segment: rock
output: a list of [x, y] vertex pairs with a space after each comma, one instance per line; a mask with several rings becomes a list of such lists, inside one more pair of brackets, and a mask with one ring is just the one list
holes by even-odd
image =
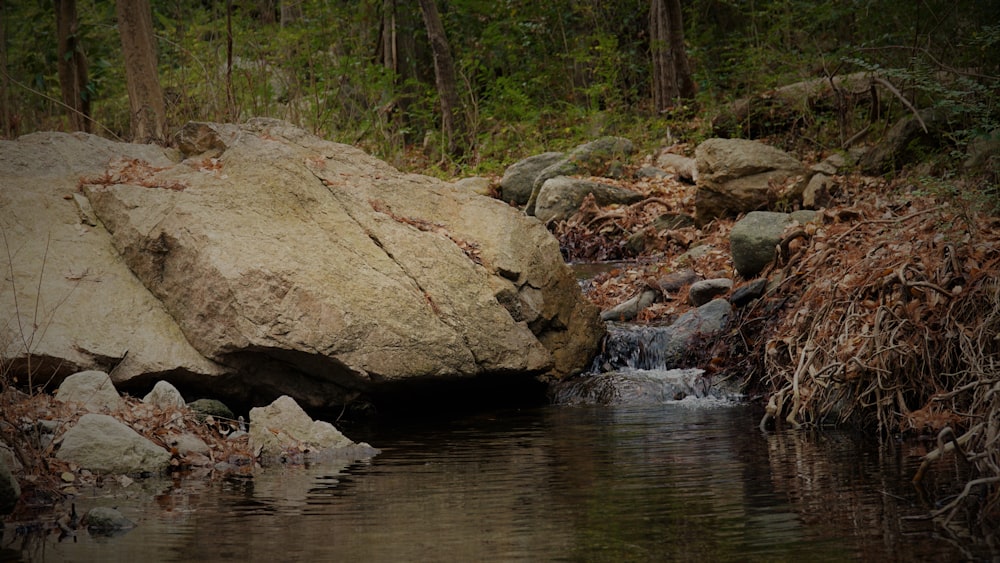
[[690, 303], [695, 306], [700, 306], [705, 304], [717, 297], [726, 293], [732, 289], [733, 283], [732, 279], [722, 278], [715, 278], [695, 282], [690, 286], [688, 294]]
[[816, 212], [808, 212], [795, 215], [773, 212], [750, 212], [742, 219], [735, 223], [730, 233], [730, 244], [734, 267], [741, 276], [748, 279], [754, 277], [766, 268], [775, 259], [775, 248], [781, 240], [784, 229], [795, 220], [801, 223], [808, 222]]
[[116, 509], [108, 507], [95, 507], [86, 512], [82, 520], [82, 524], [89, 530], [95, 532], [104, 534], [129, 530], [135, 528], [135, 523], [133, 522]]
[[176, 436], [171, 439], [170, 444], [173, 447], [182, 455], [196, 454], [205, 455], [209, 455], [210, 451], [210, 447], [200, 438], [193, 434], [185, 432]]
[[507, 168], [500, 182], [500, 199], [505, 202], [520, 205], [525, 205], [531, 197], [534, 182], [542, 170], [560, 161], [565, 157], [565, 153], [559, 152], [548, 152], [532, 156], [522, 160]]
[[76, 463], [82, 468], [95, 472], [128, 474], [141, 473], [161, 473], [168, 468], [171, 456], [169, 452], [139, 434], [123, 423], [108, 415], [91, 413], [85, 415], [63, 435], [61, 444], [56, 454], [57, 458]]
[[810, 179], [802, 195], [802, 206], [807, 209], [816, 209], [828, 206], [832, 200], [831, 192], [835, 184], [830, 176], [823, 173], [816, 173]]
[[633, 191], [591, 181], [561, 176], [549, 179], [542, 185], [536, 202], [535, 215], [541, 222], [560, 221], [568, 219], [577, 212], [587, 195], [593, 195], [596, 204], [601, 207], [616, 204], [631, 204], [643, 199], [642, 195]]
[[464, 190], [477, 195], [486, 196], [491, 196], [492, 183], [488, 178], [480, 177], [468, 177], [452, 182], [452, 185], [461, 190]]
[[736, 307], [742, 307], [759, 298], [763, 295], [767, 287], [768, 281], [766, 278], [759, 278], [734, 290], [729, 299], [730, 303]]
[[656, 165], [662, 168], [673, 171], [677, 178], [692, 183], [696, 183], [698, 176], [697, 161], [695, 159], [671, 153], [664, 152], [659, 155], [656, 160]]
[[250, 446], [253, 451], [260, 454], [264, 460], [274, 460], [290, 450], [305, 454], [315, 452], [321, 456], [329, 450], [338, 450], [345, 449], [353, 453], [358, 450], [354, 446], [372, 449], [366, 444], [355, 444], [328, 422], [312, 420], [291, 397], [281, 396], [268, 406], [253, 408], [250, 412]]
[[[163, 156], [129, 162], [87, 177], [83, 190], [118, 254], [115, 278], [138, 280], [145, 286], [92, 296], [99, 302], [113, 304], [152, 301], [169, 325], [160, 328], [161, 341], [130, 340], [125, 333], [99, 360], [112, 363], [131, 351], [114, 371], [116, 384], [145, 388], [155, 376], [190, 389], [243, 402], [260, 403], [285, 393], [314, 408], [346, 403], [376, 387], [393, 383], [516, 373], [558, 378], [583, 370], [593, 355], [604, 330], [596, 308], [586, 301], [561, 256], [557, 240], [542, 225], [499, 201], [461, 191], [437, 179], [402, 173], [352, 147], [325, 141], [284, 122], [257, 118], [244, 125], [213, 125], [226, 149], [209, 164], [191, 158], [176, 165]], [[179, 352], [153, 370], [141, 350], [155, 349]], [[77, 323], [75, 334], [103, 343], [104, 335]], [[73, 152], [87, 151], [96, 141], [78, 134]], [[87, 346], [67, 337], [58, 357]], [[110, 317], [123, 326], [141, 326], [140, 319], [120, 315]], [[100, 307], [84, 318], [108, 318]], [[109, 143], [103, 163], [119, 147]], [[67, 307], [66, 316], [78, 317], [78, 309]], [[46, 197], [62, 202], [59, 192]], [[132, 273], [119, 271], [124, 262]]]
[[12, 473], [5, 456], [0, 455], [0, 515], [11, 514], [20, 498], [21, 490], [18, 482]]
[[186, 158], [194, 156], [216, 156], [226, 149], [227, 147], [215, 124], [203, 122], [187, 122], [174, 137], [174, 142], [182, 154]]
[[943, 108], [928, 108], [918, 112], [920, 120], [911, 113], [898, 120], [889, 130], [880, 142], [862, 155], [858, 163], [862, 171], [868, 174], [877, 175], [901, 169], [904, 165], [920, 160], [929, 149], [935, 149], [940, 143], [947, 128], [951, 112]]
[[613, 177], [621, 167], [627, 157], [634, 153], [634, 145], [630, 140], [619, 137], [603, 137], [594, 141], [579, 146], [567, 154], [561, 159], [542, 170], [536, 177], [533, 183], [531, 195], [525, 207], [525, 213], [529, 215], [535, 215], [535, 206], [542, 187], [547, 180], [560, 176], [573, 176], [580, 175]]
[[187, 405], [191, 410], [204, 416], [212, 416], [217, 418], [221, 418], [229, 420], [235, 420], [235, 415], [231, 409], [222, 402], [216, 399], [211, 399], [203, 398], [191, 402]]
[[800, 197], [805, 185], [805, 169], [799, 161], [782, 151], [759, 142], [739, 139], [708, 139], [695, 148], [698, 168], [698, 183], [695, 198], [696, 213], [695, 218], [698, 225], [703, 225], [716, 218], [735, 215], [766, 208], [779, 199], [795, 199]]
[[144, 403], [151, 404], [162, 409], [171, 407], [176, 408], [184, 407], [186, 403], [179, 391], [173, 385], [166, 381], [162, 380], [156, 383], [150, 393], [141, 399]]
[[666, 177], [670, 175], [668, 172], [660, 168], [649, 166], [644, 166], [636, 170], [635, 177], [639, 179], [657, 179]]
[[[175, 321], [125, 265], [92, 210], [79, 207], [90, 200], [77, 193], [80, 179], [104, 175], [111, 161], [115, 167], [138, 159], [153, 167], [173, 167], [172, 152], [157, 146], [117, 143], [93, 135], [46, 132], [22, 136], [16, 141], [0, 141], [0, 178], [4, 178], [0, 196], [0, 222], [10, 249], [18, 249], [7, 269], [7, 290], [0, 292], [0, 311], [12, 312], [0, 327], [0, 342], [16, 343], [31, 340], [31, 351], [13, 345], [0, 350], [5, 366], [27, 383], [29, 364], [34, 376], [57, 385], [67, 376], [86, 369], [109, 372], [116, 384], [150, 372], [159, 376], [208, 377], [223, 374], [223, 370], [199, 354], [185, 339]], [[51, 307], [35, 313], [35, 303]], [[28, 331], [36, 318], [44, 323]], [[23, 326], [29, 333], [18, 333]]]
[[89, 412], [100, 412], [105, 411], [114, 412], [123, 407], [124, 403], [107, 373], [100, 371], [89, 370], [77, 373], [66, 378], [60, 385], [55, 395], [55, 399], [64, 402], [78, 402]]
[[702, 279], [694, 270], [688, 268], [672, 272], [656, 280], [656, 283], [661, 292], [665, 295], [676, 292], [685, 286], [690, 285]]
[[635, 319], [642, 310], [648, 307], [655, 302], [660, 293], [652, 290], [645, 290], [638, 295], [627, 300], [601, 313], [601, 319], [605, 321], [617, 321], [621, 322], [628, 321]]

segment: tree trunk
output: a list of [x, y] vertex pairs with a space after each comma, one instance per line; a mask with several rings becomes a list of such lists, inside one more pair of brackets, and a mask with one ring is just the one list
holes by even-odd
[[679, 0], [650, 0], [650, 46], [653, 74], [653, 96], [654, 106], [657, 111], [663, 111], [674, 106], [679, 99], [690, 99], [694, 97], [696, 90], [684, 44], [683, 19]]
[[2, 76], [0, 76], [0, 138], [15, 138], [17, 130], [13, 121], [13, 109], [11, 105], [10, 90], [10, 83], [8, 75], [6, 39], [5, 29], [7, 20], [5, 2], [0, 0], [0, 69]]
[[457, 91], [456, 73], [447, 38], [434, 0], [419, 0], [434, 60], [437, 91], [440, 99], [442, 114], [442, 131], [444, 135], [448, 154], [459, 157], [464, 151], [464, 131], [460, 117], [457, 113], [459, 105]]
[[76, 0], [54, 0], [57, 28], [57, 66], [63, 102], [67, 113], [69, 129], [75, 131], [90, 131], [90, 101], [86, 88], [88, 81], [88, 68], [86, 58], [79, 43]]
[[165, 107], [163, 95], [158, 78], [157, 59], [151, 9], [148, 0], [116, 0], [119, 31], [122, 43], [130, 108], [132, 141], [138, 143], [165, 142]]

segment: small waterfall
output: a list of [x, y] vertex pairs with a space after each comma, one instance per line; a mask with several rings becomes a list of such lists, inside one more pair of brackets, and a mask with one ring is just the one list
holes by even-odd
[[727, 403], [738, 397], [738, 393], [715, 386], [702, 369], [679, 367], [687, 348], [684, 335], [678, 335], [676, 326], [660, 327], [615, 324], [610, 326], [602, 352], [595, 358], [590, 374], [556, 385], [552, 389], [554, 401], [559, 404], [639, 405], [662, 404], [692, 398], [707, 404]]

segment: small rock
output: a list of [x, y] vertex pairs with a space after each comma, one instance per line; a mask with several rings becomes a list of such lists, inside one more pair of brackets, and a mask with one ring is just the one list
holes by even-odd
[[129, 530], [135, 527], [135, 523], [128, 519], [119, 511], [113, 508], [105, 507], [95, 507], [88, 511], [83, 518], [83, 524], [91, 531], [101, 533], [108, 533]]
[[202, 418], [209, 416], [217, 417], [231, 420], [236, 418], [234, 414], [223, 402], [213, 399], [198, 399], [188, 404], [189, 408], [202, 416]]
[[74, 462], [83, 468], [108, 473], [158, 473], [167, 469], [171, 456], [169, 452], [142, 436], [126, 425], [111, 416], [91, 413], [83, 416], [78, 422], [63, 435], [60, 447], [56, 454], [57, 458]]
[[162, 409], [170, 407], [175, 407], [177, 408], [184, 407], [186, 403], [178, 390], [173, 385], [166, 381], [162, 380], [156, 383], [151, 392], [142, 399], [143, 403], [151, 404]]
[[656, 281], [656, 283], [662, 293], [667, 294], [675, 292], [683, 287], [699, 281], [702, 278], [693, 270], [688, 268], [670, 273]]
[[716, 278], [695, 282], [690, 286], [688, 296], [692, 305], [698, 307], [707, 303], [713, 299], [731, 290], [733, 286], [733, 280], [725, 278]]
[[654, 178], [654, 179], [666, 177], [670, 174], [669, 173], [659, 168], [651, 166], [644, 166], [637, 170], [635, 174], [636, 178], [642, 179], [645, 178]]
[[627, 321], [635, 319], [639, 312], [654, 303], [659, 293], [652, 290], [647, 290], [634, 297], [616, 306], [601, 313], [601, 319], [605, 321]]
[[54, 398], [63, 402], [76, 402], [81, 404], [90, 412], [101, 412], [105, 410], [112, 412], [119, 410], [124, 404], [107, 373], [100, 371], [91, 370], [76, 373], [66, 378], [60, 385]]
[[763, 295], [767, 287], [767, 278], [759, 278], [736, 289], [732, 294], [729, 300], [732, 305], [736, 307], [742, 307], [759, 298]]
[[291, 397], [281, 396], [268, 406], [253, 408], [250, 412], [250, 447], [266, 459], [274, 459], [279, 457], [288, 449], [296, 449], [303, 452], [336, 449], [354, 445], [354, 443], [328, 422], [312, 420], [298, 404]]

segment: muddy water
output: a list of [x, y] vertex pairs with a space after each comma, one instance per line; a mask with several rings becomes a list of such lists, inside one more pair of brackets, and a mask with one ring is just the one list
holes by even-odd
[[421, 422], [383, 423], [378, 428], [348, 428], [348, 433], [384, 448], [384, 453], [369, 462], [339, 467], [271, 469], [247, 481], [150, 481], [83, 492], [77, 506], [113, 505], [139, 524], [133, 531], [114, 537], [95, 537], [82, 530], [75, 538], [21, 536], [9, 527], [3, 532], [1, 560], [7, 555], [33, 561], [730, 561], [958, 560], [975, 554], [936, 537], [928, 527], [899, 518], [924, 511], [909, 481], [918, 461], [898, 447], [884, 447], [843, 432], [760, 434], [749, 408], [714, 401], [687, 399], [668, 404], [642, 407], [543, 407], [468, 416], [427, 417]]

